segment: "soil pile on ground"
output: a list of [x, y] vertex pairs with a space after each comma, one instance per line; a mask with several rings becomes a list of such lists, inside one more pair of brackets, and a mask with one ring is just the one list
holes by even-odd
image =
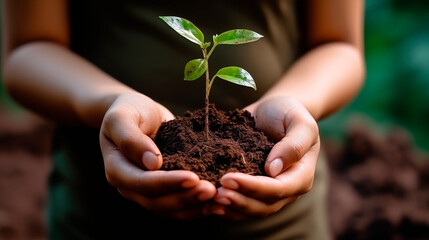
[[399, 239], [415, 240], [420, 239], [429, 239], [429, 157], [417, 150], [412, 138], [405, 129], [397, 128], [382, 136], [377, 136], [370, 128], [358, 125], [348, 130], [346, 141], [342, 148], [328, 151], [332, 173], [331, 178], [330, 212], [331, 216], [331, 225], [336, 239], [344, 240]]
[[49, 142], [52, 131], [52, 126], [34, 115], [22, 113], [16, 114], [6, 114], [0, 104], [0, 239], [5, 240], [19, 240], [23, 239], [36, 240], [46, 239], [45, 222], [45, 207], [47, 192], [47, 188], [46, 181], [51, 163], [49, 155]]

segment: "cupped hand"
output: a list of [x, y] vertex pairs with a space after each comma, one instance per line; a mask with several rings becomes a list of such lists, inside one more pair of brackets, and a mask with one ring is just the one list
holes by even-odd
[[318, 126], [315, 120], [303, 105], [298, 101], [290, 97], [277, 97], [252, 104], [246, 108], [254, 116], [257, 127], [277, 142], [266, 159], [265, 170], [268, 176], [253, 176], [241, 173], [229, 173], [223, 176], [220, 181], [222, 185], [218, 190], [215, 200], [216, 204], [209, 207], [212, 213], [232, 219], [241, 219], [267, 216], [278, 211], [287, 204], [294, 202], [302, 195], [308, 192], [312, 187], [320, 145]]
[[113, 103], [104, 116], [100, 132], [100, 144], [105, 166], [105, 171], [108, 182], [119, 191], [122, 196], [139, 204], [144, 208], [165, 216], [182, 219], [191, 219], [203, 216], [202, 210], [207, 201], [215, 196], [216, 190], [213, 184], [200, 179], [197, 175], [189, 171], [159, 171], [162, 164], [162, 155], [152, 139], [155, 135], [162, 122], [175, 118], [173, 114], [164, 107], [151, 99], [139, 93], [128, 93], [119, 96]]

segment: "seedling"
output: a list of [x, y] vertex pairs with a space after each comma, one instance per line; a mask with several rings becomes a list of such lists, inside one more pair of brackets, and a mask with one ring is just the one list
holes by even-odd
[[204, 36], [200, 29], [195, 26], [192, 22], [183, 18], [172, 16], [160, 16], [161, 19], [182, 36], [194, 43], [200, 46], [203, 54], [203, 58], [194, 59], [190, 61], [185, 65], [184, 74], [184, 80], [191, 81], [198, 79], [205, 73], [206, 82], [205, 87], [205, 136], [206, 140], [209, 140], [208, 130], [209, 128], [209, 122], [208, 118], [209, 114], [209, 96], [211, 88], [216, 77], [240, 85], [252, 88], [256, 90], [256, 85], [251, 75], [247, 71], [240, 67], [232, 66], [222, 68], [211, 78], [210, 78], [208, 61], [214, 50], [219, 45], [225, 44], [228, 45], [235, 45], [253, 42], [258, 40], [263, 36], [253, 31], [245, 29], [236, 29], [227, 31], [213, 37], [213, 44], [210, 49], [211, 42], [204, 42]]

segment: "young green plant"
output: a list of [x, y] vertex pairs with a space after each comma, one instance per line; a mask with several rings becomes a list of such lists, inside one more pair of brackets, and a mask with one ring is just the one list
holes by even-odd
[[256, 90], [256, 85], [251, 75], [247, 71], [240, 67], [232, 66], [222, 68], [211, 78], [210, 78], [208, 61], [214, 50], [219, 45], [235, 45], [253, 42], [258, 40], [263, 36], [253, 31], [245, 29], [236, 29], [227, 31], [213, 37], [213, 44], [210, 49], [211, 42], [205, 42], [203, 33], [193, 23], [186, 19], [174, 16], [160, 16], [160, 18], [178, 33], [190, 41], [200, 46], [203, 54], [203, 58], [194, 59], [190, 61], [185, 65], [184, 74], [184, 80], [191, 81], [198, 79], [205, 73], [206, 82], [205, 89], [205, 134], [206, 140], [209, 140], [209, 96], [211, 88], [216, 77], [240, 85], [252, 88]]

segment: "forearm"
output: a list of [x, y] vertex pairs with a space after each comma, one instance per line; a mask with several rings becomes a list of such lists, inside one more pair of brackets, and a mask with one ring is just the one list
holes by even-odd
[[8, 92], [18, 102], [29, 109], [54, 120], [64, 122], [75, 124], [84, 124], [97, 127], [101, 124], [104, 114], [119, 94], [127, 92], [132, 92], [133, 90], [112, 78], [84, 59], [70, 51], [66, 48], [57, 44], [48, 42], [33, 42], [21, 46], [12, 51], [5, 60], [3, 73], [4, 77], [4, 83]]
[[342, 107], [355, 97], [362, 85], [365, 71], [363, 58], [359, 50], [352, 45], [336, 42], [322, 45], [312, 50], [299, 59], [281, 79], [278, 83], [265, 94], [261, 100], [277, 96], [290, 96], [300, 100], [316, 120], [318, 120], [334, 112]]

